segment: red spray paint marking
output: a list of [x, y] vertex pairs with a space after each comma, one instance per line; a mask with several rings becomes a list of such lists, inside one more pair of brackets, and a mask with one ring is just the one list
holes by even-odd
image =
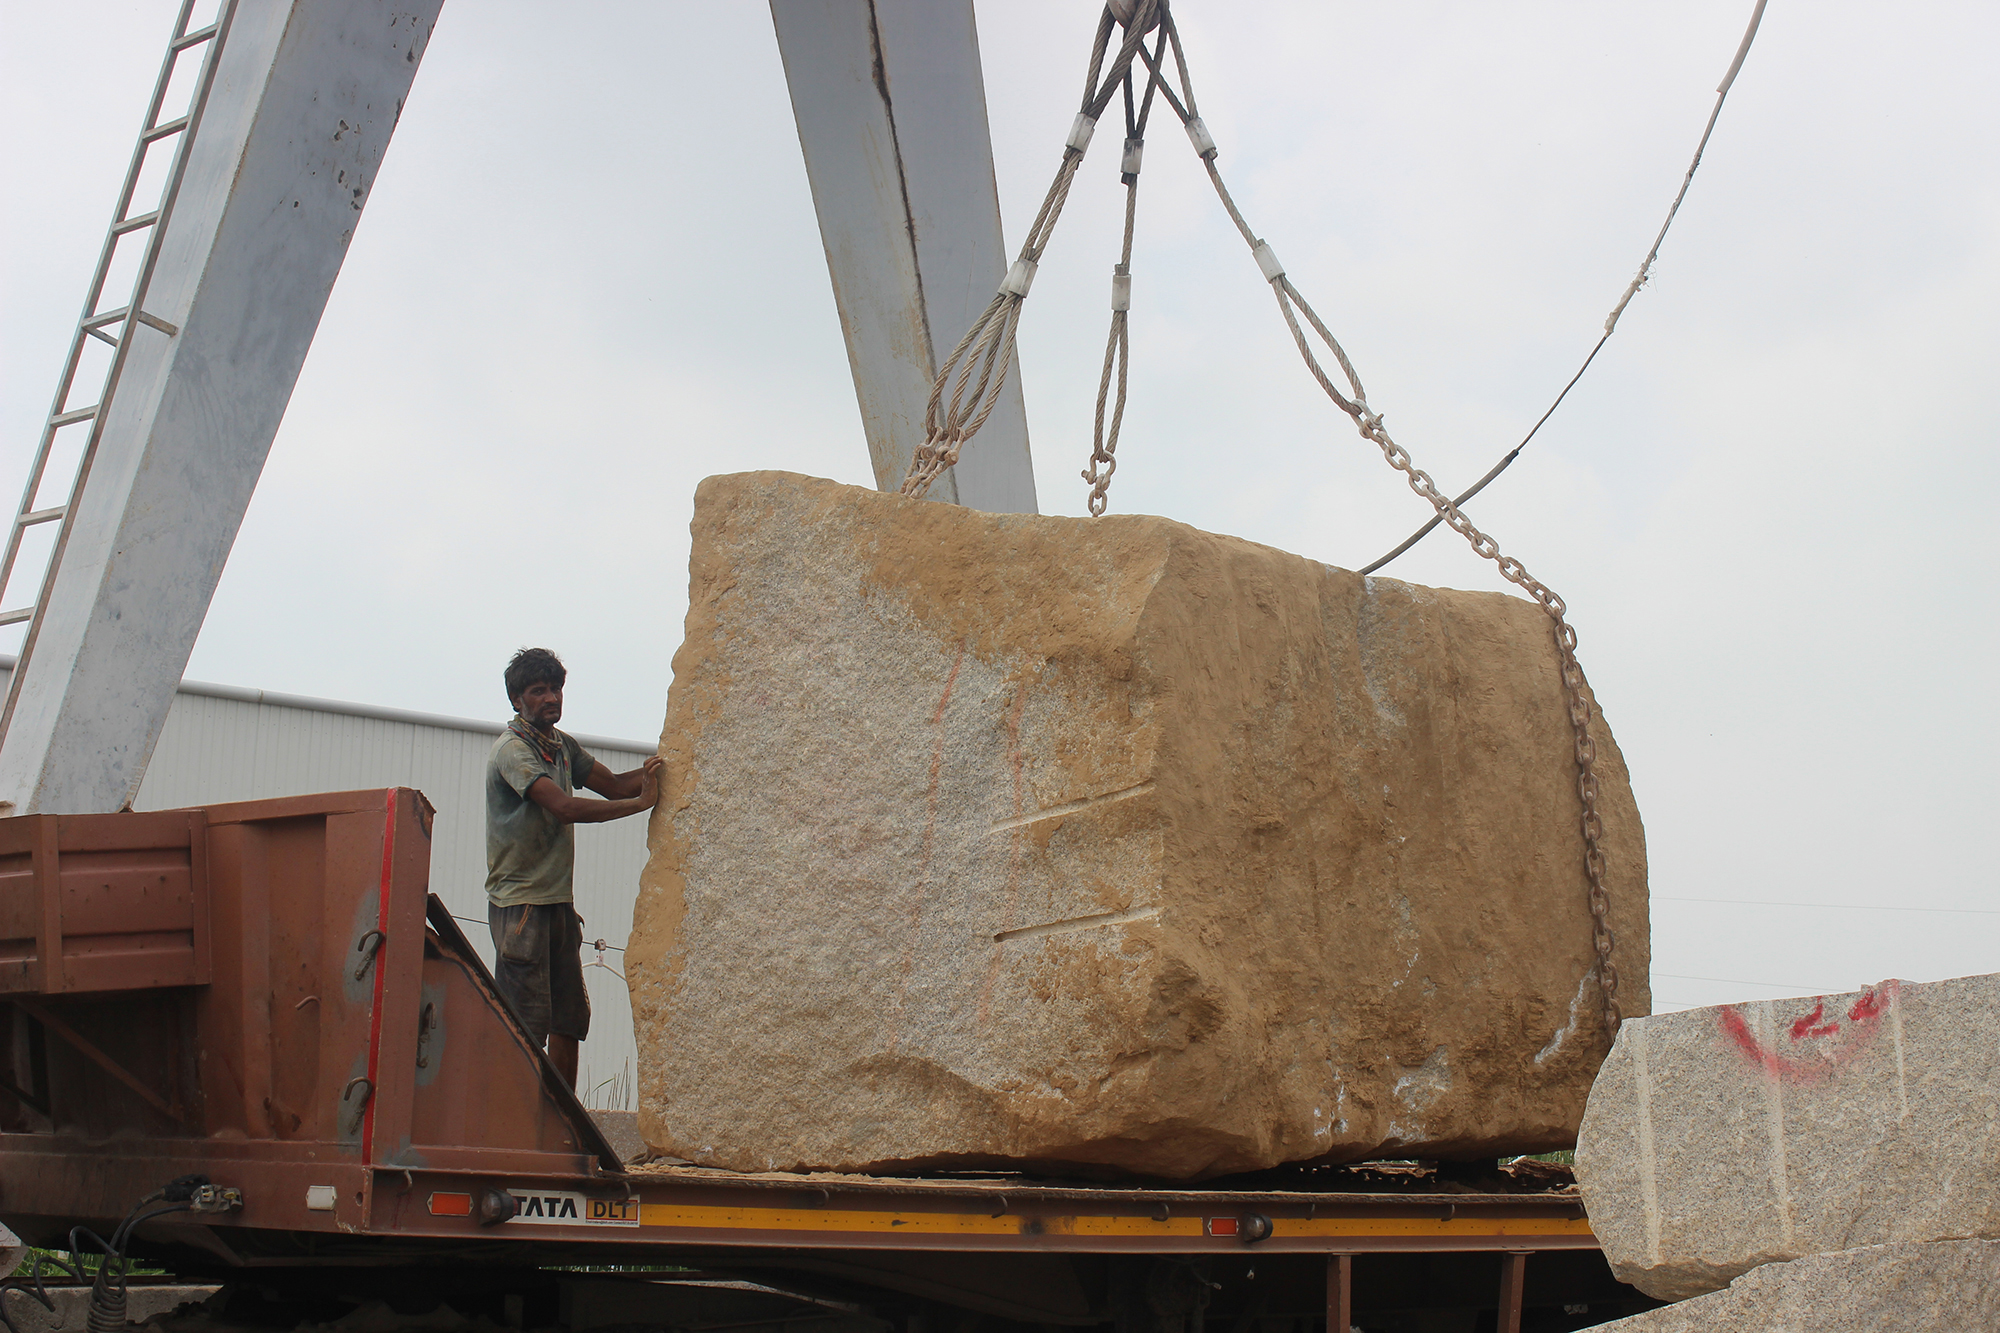
[[1791, 1039], [1795, 1042], [1832, 1035], [1840, 1031], [1840, 1024], [1836, 1022], [1821, 1022], [1825, 1007], [1823, 1001], [1816, 1005], [1811, 1013], [1795, 1021], [1790, 1027]]
[[1717, 1009], [1718, 1026], [1743, 1055], [1775, 1079], [1810, 1085], [1824, 1080], [1841, 1067], [1853, 1061], [1872, 1045], [1879, 1031], [1882, 1016], [1900, 990], [1900, 981], [1890, 980], [1864, 991], [1848, 1011], [1849, 1026], [1844, 1029], [1839, 1022], [1823, 1022], [1826, 1002], [1819, 1000], [1812, 1012], [1788, 1025], [1792, 1043], [1839, 1037], [1829, 1045], [1809, 1049], [1810, 1054], [1791, 1056], [1766, 1048], [1754, 1034], [1737, 1006]]
[[1736, 1044], [1745, 1055], [1773, 1076], [1797, 1078], [1811, 1074], [1811, 1070], [1803, 1066], [1796, 1066], [1774, 1052], [1766, 1050], [1753, 1033], [1738, 1010], [1732, 1007], [1718, 1009], [1718, 1021], [1722, 1029]]
[[1882, 1011], [1885, 994], [1893, 994], [1899, 983], [1892, 981], [1883, 983], [1883, 987], [1864, 992], [1850, 1009], [1848, 1015], [1850, 1021], [1857, 1022], [1877, 1018]]

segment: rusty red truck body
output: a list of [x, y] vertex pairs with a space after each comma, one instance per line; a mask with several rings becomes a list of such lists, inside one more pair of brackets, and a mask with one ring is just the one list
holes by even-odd
[[[912, 1177], [735, 1173], [676, 1164], [627, 1164], [514, 1019], [481, 960], [429, 887], [431, 807], [419, 791], [398, 788], [254, 801], [181, 811], [0, 819], [0, 1030], [11, 1046], [0, 1066], [0, 1218], [29, 1242], [56, 1247], [79, 1224], [104, 1233], [170, 1180], [198, 1177], [210, 1186], [193, 1202], [135, 1226], [130, 1249], [196, 1275], [310, 1285], [328, 1270], [425, 1277], [439, 1289], [549, 1289], [550, 1274], [582, 1266], [663, 1269], [647, 1289], [710, 1302], [742, 1289], [854, 1310], [955, 1311], [1004, 1323], [1125, 1327], [1222, 1312], [1235, 1286], [1261, 1284], [1262, 1318], [1360, 1319], [1377, 1297], [1410, 1310], [1445, 1292], [1482, 1327], [1513, 1328], [1560, 1307], [1574, 1328], [1651, 1304], [1610, 1280], [1575, 1192], [1494, 1174], [1458, 1184], [1421, 1170], [1307, 1171], [1197, 1187], [1051, 1180], [994, 1173]], [[589, 1326], [576, 1301], [565, 1295], [564, 1323]]]

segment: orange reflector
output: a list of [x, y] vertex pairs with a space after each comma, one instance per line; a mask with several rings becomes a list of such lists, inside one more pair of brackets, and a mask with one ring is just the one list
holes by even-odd
[[472, 1196], [467, 1193], [435, 1192], [429, 1198], [429, 1212], [436, 1216], [455, 1216], [466, 1217], [472, 1214]]
[[1207, 1225], [1207, 1234], [1215, 1236], [1234, 1236], [1239, 1234], [1239, 1219], [1233, 1216], [1228, 1217], [1214, 1217], [1206, 1219]]

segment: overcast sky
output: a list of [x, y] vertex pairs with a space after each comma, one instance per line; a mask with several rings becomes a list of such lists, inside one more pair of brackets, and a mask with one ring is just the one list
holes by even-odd
[[[1473, 515], [1572, 606], [1584, 663], [1630, 764], [1650, 839], [1657, 1001], [1664, 1008], [2000, 970], [1995, 860], [1995, 434], [2000, 425], [2000, 10], [1991, 5], [1774, 0], [1659, 266], [1582, 385]], [[687, 521], [702, 476], [779, 467], [868, 484], [866, 452], [767, 8], [753, 1], [551, 5], [455, 0], [447, 3], [191, 663], [191, 678], [464, 715], [503, 716], [499, 666], [522, 643], [554, 646], [572, 666], [568, 726], [643, 738], [657, 733], [686, 603]], [[1181, 3], [1176, 7], [1222, 167], [1247, 214], [1342, 338], [1400, 441], [1451, 490], [1465, 486], [1522, 435], [1584, 355], [1659, 225], [1746, 21], [1751, 3]], [[1306, 378], [1253, 264], [1171, 125], [1148, 151], [1134, 277], [1132, 402], [1112, 502], [1355, 568], [1393, 546], [1427, 511]], [[0, 217], [0, 475], [22, 476], [174, 11], [171, 0], [5, 1], [0, 90], [11, 206]], [[1020, 346], [1043, 512], [1079, 514], [1118, 217], [1115, 140], [1099, 137], [1025, 309]], [[1072, 116], [1096, 9], [1081, 0], [989, 0], [979, 16], [999, 182], [1010, 244], [1041, 197]], [[1386, 572], [1458, 588], [1502, 585], [1447, 532]]]

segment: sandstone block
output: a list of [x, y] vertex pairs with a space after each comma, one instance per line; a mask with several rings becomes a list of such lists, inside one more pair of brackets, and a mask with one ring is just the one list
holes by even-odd
[[1969, 1240], [1868, 1246], [1769, 1264], [1739, 1276], [1723, 1290], [1595, 1327], [1598, 1333], [1840, 1333], [1987, 1333], [2000, 1326], [2000, 1242]]
[[[1568, 1145], [1603, 1051], [1568, 725], [1548, 620], [1525, 600], [1364, 578], [1283, 552], [1147, 516], [1084, 519], [984, 513], [780, 473], [710, 478], [696, 496], [690, 606], [663, 732], [671, 795], [656, 812], [627, 961], [639, 1050], [640, 1131], [657, 1152], [733, 1169], [870, 1169], [1009, 1163], [1197, 1178], [1302, 1160], [1494, 1155]], [[1647, 1010], [1644, 842], [1621, 758], [1599, 728], [1606, 841], [1627, 1013]]]
[[1891, 982], [1857, 993], [1685, 1011], [1625, 1024], [1591, 1094], [1578, 1141], [1576, 1171], [1592, 1226], [1617, 1277], [1660, 1299], [1679, 1299], [1718, 1288], [1755, 1266], [1817, 1253], [1888, 1243], [2000, 1237], [2000, 1076], [1990, 1038], [2000, 1020], [2000, 976], [1978, 976], [1927, 984]]

